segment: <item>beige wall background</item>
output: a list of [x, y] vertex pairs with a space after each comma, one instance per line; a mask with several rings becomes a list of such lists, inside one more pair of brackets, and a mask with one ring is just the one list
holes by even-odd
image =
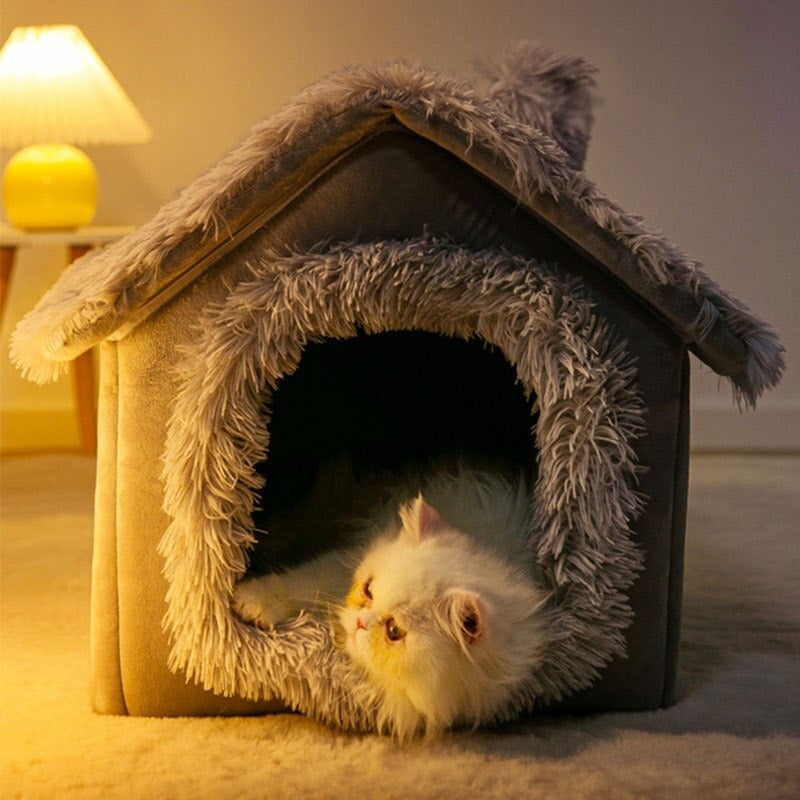
[[[303, 87], [344, 63], [381, 61], [400, 57], [469, 78], [475, 57], [492, 57], [513, 41], [530, 38], [558, 51], [581, 55], [598, 67], [599, 105], [586, 170], [606, 193], [705, 263], [714, 278], [777, 327], [788, 350], [789, 369], [782, 385], [764, 398], [757, 413], [741, 416], [732, 404], [730, 393], [711, 371], [694, 361], [693, 440], [696, 449], [800, 449], [800, 384], [795, 367], [800, 335], [797, 249], [800, 189], [798, 158], [800, 4], [793, 0], [667, 2], [648, 0], [462, 0], [227, 0], [2, 0], [0, 39], [18, 25], [68, 23], [79, 25], [155, 130], [149, 145], [90, 149], [102, 180], [98, 224], [139, 224], [237, 143], [257, 121], [275, 111]], [[42, 420], [36, 446], [75, 444], [69, 380], [40, 389], [21, 380], [7, 361], [8, 332], [56, 278], [64, 257], [57, 251], [34, 251], [19, 257], [2, 328], [0, 375], [6, 443], [15, 418], [34, 409]]]

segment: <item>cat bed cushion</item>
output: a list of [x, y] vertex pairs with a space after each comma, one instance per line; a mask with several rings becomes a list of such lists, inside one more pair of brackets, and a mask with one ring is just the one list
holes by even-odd
[[[624, 595], [641, 563], [627, 525], [638, 505], [633, 486], [635, 464], [629, 444], [642, 429], [641, 402], [636, 393], [629, 355], [580, 298], [540, 271], [534, 263], [499, 252], [475, 252], [425, 239], [397, 244], [339, 246], [323, 252], [281, 258], [269, 253], [222, 306], [210, 308], [201, 325], [210, 334], [197, 340], [182, 365], [182, 379], [166, 445], [166, 509], [175, 519], [161, 545], [169, 581], [167, 627], [176, 633], [173, 664], [215, 691], [257, 699], [278, 694], [294, 707], [345, 727], [372, 726], [379, 698], [343, 653], [332, 646], [328, 625], [306, 617], [275, 631], [261, 631], [232, 617], [229, 606], [233, 582], [245, 572], [257, 475], [254, 467], [268, 455], [269, 432], [263, 407], [282, 377], [296, 371], [308, 341], [356, 337], [358, 327], [368, 335], [400, 330], [423, 330], [461, 339], [476, 337], [500, 350], [512, 365], [527, 394], [538, 398], [538, 471], [535, 531], [531, 541], [541, 563], [549, 565], [547, 590], [565, 594], [553, 619], [553, 629], [571, 633], [550, 643], [540, 665], [507, 708], [496, 709], [498, 718], [510, 718], [535, 700], [546, 703], [591, 682], [599, 666], [621, 651], [631, 614]], [[564, 373], [558, 362], [569, 359], [574, 368]], [[251, 330], [245, 348], [237, 332]], [[197, 631], [196, 619], [214, 620]], [[233, 487], [227, 479], [233, 469], [238, 477]]]
[[547, 114], [506, 75], [485, 95], [424, 70], [397, 65], [377, 70], [345, 70], [306, 92], [296, 103], [255, 129], [247, 141], [131, 237], [77, 262], [19, 326], [12, 346], [17, 363], [34, 379], [53, 378], [63, 360], [101, 340], [101, 405], [92, 619], [93, 703], [101, 711], [153, 714], [250, 713], [288, 706], [346, 728], [372, 729], [378, 700], [333, 644], [327, 624], [304, 616], [270, 632], [240, 622], [230, 609], [233, 586], [245, 573], [256, 538], [252, 518], [266, 488], [259, 465], [269, 461], [271, 437], [283, 424], [270, 405], [286, 377], [303, 370], [303, 354], [316, 343], [413, 331], [484, 344], [502, 354], [531, 405], [532, 453], [538, 471], [531, 545], [556, 599], [559, 636], [553, 639], [529, 680], [495, 720], [542, 706], [581, 710], [656, 707], [672, 697], [678, 632], [688, 426], [688, 346], [731, 380], [736, 398], [749, 405], [782, 374], [782, 352], [774, 333], [680, 253], [604, 197], [578, 169], [588, 135], [586, 92], [591, 70], [582, 62], [522, 49], [509, 61], [520, 85], [554, 73], [569, 90], [549, 95]]

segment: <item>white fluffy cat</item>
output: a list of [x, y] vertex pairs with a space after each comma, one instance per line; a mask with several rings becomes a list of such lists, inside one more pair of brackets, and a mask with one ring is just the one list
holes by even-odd
[[286, 572], [247, 579], [235, 588], [234, 608], [241, 618], [267, 628], [304, 611], [327, 615], [337, 628], [338, 640], [382, 697], [377, 726], [403, 740], [420, 734], [432, 735], [451, 726], [476, 725], [488, 721], [521, 685], [540, 658], [548, 638], [545, 607], [547, 598], [532, 576], [530, 553], [524, 547], [530, 532], [529, 492], [492, 475], [463, 472], [434, 479], [414, 500], [401, 504], [399, 513], [351, 550], [330, 552]]

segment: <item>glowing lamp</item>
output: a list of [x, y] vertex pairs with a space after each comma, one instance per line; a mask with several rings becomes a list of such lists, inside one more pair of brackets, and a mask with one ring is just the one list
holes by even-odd
[[151, 137], [151, 131], [127, 95], [79, 29], [73, 25], [15, 28], [0, 53], [0, 145], [10, 148], [24, 147], [8, 161], [3, 178], [3, 206], [11, 224], [23, 229], [74, 229], [88, 224], [93, 219], [97, 204], [97, 175], [91, 159], [74, 145], [117, 144], [143, 142]]

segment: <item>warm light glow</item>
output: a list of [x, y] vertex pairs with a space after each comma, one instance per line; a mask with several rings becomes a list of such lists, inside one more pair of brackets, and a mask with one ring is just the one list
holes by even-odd
[[0, 142], [5, 148], [52, 142], [76, 144], [129, 143], [147, 141], [151, 136], [151, 131], [127, 95], [79, 29], [73, 25], [16, 28], [0, 52]]
[[3, 176], [3, 199], [6, 215], [12, 224], [25, 229], [76, 228], [88, 224], [94, 216], [97, 202], [97, 182], [95, 170], [87, 156], [71, 145], [134, 143], [148, 141], [152, 132], [127, 95], [79, 29], [73, 25], [16, 28], [0, 52], [0, 146], [25, 148], [9, 161]]

